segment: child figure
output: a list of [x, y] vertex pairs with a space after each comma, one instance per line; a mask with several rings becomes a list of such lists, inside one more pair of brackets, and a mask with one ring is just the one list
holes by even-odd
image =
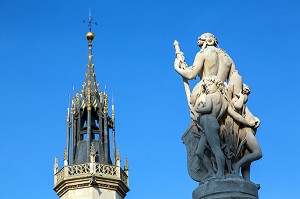
[[250, 92], [250, 88], [245, 84], [243, 84], [243, 89], [241, 93], [238, 98], [233, 98], [233, 103], [235, 110], [241, 114], [247, 121], [255, 121], [255, 125], [251, 127], [250, 127], [246, 125], [242, 124], [239, 133], [239, 139], [241, 140], [245, 139], [246, 141], [246, 148], [244, 152], [243, 157], [237, 162], [233, 165], [234, 172], [239, 175], [239, 169], [241, 168], [242, 175], [245, 179], [250, 181], [250, 166], [252, 162], [261, 158], [262, 156], [262, 152], [258, 142], [255, 136], [256, 132], [256, 128], [257, 129], [260, 123], [259, 119], [252, 114], [246, 105]]
[[[224, 85], [224, 83], [215, 76], [210, 76], [202, 80], [203, 81], [204, 101], [200, 101], [197, 106], [196, 111], [199, 115], [198, 119], [198, 123], [203, 131], [196, 150], [196, 154], [202, 162], [206, 168], [208, 173], [205, 178], [213, 176], [217, 178], [224, 178], [224, 173], [225, 159], [223, 151], [221, 150], [220, 139], [220, 126], [218, 122], [219, 118], [221, 118], [228, 109], [228, 104], [222, 94]], [[212, 164], [210, 160], [204, 152], [208, 144], [211, 149], [212, 153], [216, 160], [217, 170], [216, 175], [213, 170]]]

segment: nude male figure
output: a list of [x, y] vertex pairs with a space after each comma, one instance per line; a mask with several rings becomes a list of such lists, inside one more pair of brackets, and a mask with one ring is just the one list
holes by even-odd
[[[217, 47], [218, 45], [218, 40], [213, 34], [209, 33], [203, 33], [198, 39], [198, 45], [201, 49], [196, 55], [192, 66], [188, 67], [186, 63], [181, 61], [176, 58], [174, 65], [175, 70], [184, 78], [191, 80], [198, 76], [202, 79], [209, 76], [217, 76], [221, 81], [225, 82], [231, 76], [232, 72], [236, 70], [235, 65], [233, 61], [226, 52]], [[200, 81], [194, 88], [191, 94], [189, 103], [194, 110], [196, 102], [200, 95], [199, 91], [201, 88], [202, 81]]]
[[[223, 178], [224, 176], [225, 157], [221, 149], [220, 140], [220, 126], [218, 121], [220, 117], [222, 117], [227, 110], [228, 105], [222, 95], [223, 83], [222, 81], [218, 80], [216, 76], [214, 76], [203, 79], [203, 85], [205, 93], [204, 101], [200, 102], [195, 111], [200, 114], [199, 115], [198, 123], [202, 129], [202, 134], [200, 139], [195, 153], [200, 159], [207, 170], [207, 174], [205, 178], [213, 176], [217, 178]], [[207, 143], [211, 149], [212, 153], [216, 160], [217, 168], [217, 174], [214, 173], [211, 161], [205, 154], [206, 147]]]

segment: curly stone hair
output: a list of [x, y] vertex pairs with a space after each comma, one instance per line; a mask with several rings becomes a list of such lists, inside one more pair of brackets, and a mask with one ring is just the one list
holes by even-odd
[[203, 34], [197, 38], [200, 39], [205, 39], [205, 41], [206, 41], [208, 45], [218, 46], [218, 41], [216, 37], [211, 33], [205, 33]]
[[207, 76], [209, 77], [204, 77], [206, 78], [202, 79], [203, 83], [203, 86], [205, 86], [207, 82], [211, 82], [215, 84], [216, 85], [218, 89], [221, 93], [222, 95], [224, 92], [224, 88], [225, 86], [223, 81], [219, 80], [220, 79], [216, 76]]

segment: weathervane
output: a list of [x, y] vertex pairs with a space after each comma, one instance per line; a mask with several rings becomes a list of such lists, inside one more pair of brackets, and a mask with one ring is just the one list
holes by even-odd
[[89, 10], [89, 18], [87, 22], [87, 20], [83, 20], [83, 23], [88, 23], [88, 27], [90, 32], [91, 32], [92, 26], [92, 24], [97, 25], [97, 22], [93, 22], [93, 19], [91, 13], [91, 7]]

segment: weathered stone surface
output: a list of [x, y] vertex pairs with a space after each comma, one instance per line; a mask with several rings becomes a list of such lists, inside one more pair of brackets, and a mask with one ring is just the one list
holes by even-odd
[[86, 188], [71, 190], [69, 191], [60, 198], [63, 199], [92, 199], [96, 198], [101, 199], [124, 199], [118, 193], [112, 190], [102, 189], [101, 188], [89, 187], [90, 188]]
[[[56, 173], [54, 177], [55, 181], [54, 184], [54, 190], [61, 199], [65, 195], [65, 199], [70, 199], [67, 197], [73, 198], [71, 199], [81, 198], [80, 194], [86, 194], [81, 191], [83, 189], [88, 191], [85, 193], [91, 196], [97, 194], [91, 190], [96, 190], [107, 193], [105, 190], [110, 190], [121, 196], [123, 198], [125, 198], [126, 194], [129, 190], [128, 185], [128, 177], [126, 173], [119, 166], [111, 165], [100, 164], [95, 162], [93, 163], [89, 163], [74, 165], [65, 166], [61, 170]], [[84, 189], [86, 188], [94, 188], [92, 189]], [[79, 197], [71, 197], [75, 195]]]
[[227, 178], [223, 179], [215, 179], [207, 181], [203, 184], [199, 185], [199, 187], [194, 190], [193, 193], [193, 199], [257, 199], [258, 197], [258, 187], [254, 183], [238, 178]]

